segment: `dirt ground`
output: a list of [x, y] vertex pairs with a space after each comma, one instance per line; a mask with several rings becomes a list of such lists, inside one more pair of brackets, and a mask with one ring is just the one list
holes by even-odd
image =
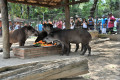
[[84, 75], [80, 76], [70, 79], [62, 79], [65, 80], [120, 80], [120, 42], [116, 41], [107, 41], [103, 42], [95, 44], [91, 44], [92, 50], [92, 56], [88, 57], [87, 55], [84, 56], [88, 59], [89, 63], [89, 73]]
[[[88, 59], [89, 65], [88, 63], [89, 67], [89, 73], [87, 74], [78, 76], [73, 78], [65, 79], [59, 79], [62, 80], [120, 80], [120, 40], [119, 42], [117, 41], [104, 41], [106, 42], [102, 42], [94, 44], [93, 42], [91, 43], [92, 51], [92, 55], [88, 57], [87, 54], [89, 53], [87, 53], [83, 56], [86, 56], [84, 57]], [[26, 44], [33, 44], [33, 39], [29, 39]], [[72, 51], [74, 51], [75, 45], [72, 45]], [[0, 47], [2, 47], [2, 42], [1, 42], [2, 40], [0, 39]], [[13, 46], [18, 46], [18, 44], [14, 44]], [[73, 56], [73, 53], [69, 54], [71, 55], [72, 54]], [[78, 57], [78, 54], [77, 55]]]
[[114, 41], [106, 41], [98, 44], [91, 45], [92, 49], [92, 52], [97, 52], [97, 54], [92, 54], [92, 56], [86, 58], [89, 60], [89, 71], [91, 72], [83, 77], [87, 77], [88, 79], [89, 80], [91, 79], [96, 80], [120, 80], [120, 42]]

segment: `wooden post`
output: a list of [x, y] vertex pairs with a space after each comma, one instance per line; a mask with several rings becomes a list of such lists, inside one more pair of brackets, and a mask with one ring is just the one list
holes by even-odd
[[9, 40], [9, 26], [8, 17], [8, 13], [7, 0], [1, 0], [1, 7], [2, 21], [2, 30], [3, 44], [3, 58], [5, 59], [10, 58], [10, 53]]
[[[66, 29], [70, 29], [70, 16], [69, 5], [66, 5], [65, 8], [65, 25]], [[65, 0], [65, 4], [69, 3], [69, 0]]]
[[[117, 34], [120, 34], [120, 23], [118, 23], [118, 27], [119, 27], [117, 30]], [[118, 12], [119, 15], [119, 19], [120, 17], [120, 1], [119, 4], [119, 14]]]

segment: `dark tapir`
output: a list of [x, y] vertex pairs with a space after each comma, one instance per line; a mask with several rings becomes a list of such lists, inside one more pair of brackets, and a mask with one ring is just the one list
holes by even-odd
[[46, 36], [47, 38], [48, 33], [45, 31], [41, 31], [43, 32], [39, 32], [38, 36], [35, 41], [36, 42], [37, 42], [44, 39]]
[[36, 30], [31, 26], [25, 26], [21, 28], [14, 31], [11, 31], [10, 34], [10, 48], [12, 44], [15, 43], [19, 42], [19, 46], [24, 46], [25, 42], [29, 36], [35, 35], [33, 36], [38, 36], [38, 31]]
[[82, 30], [75, 30], [67, 29], [69, 30], [65, 30], [55, 31], [49, 34], [44, 40], [45, 41], [48, 43], [54, 41], [60, 41], [62, 43], [62, 47], [63, 53], [62, 55], [66, 53], [68, 56], [69, 54], [69, 46], [70, 48], [69, 44], [72, 43], [76, 43], [77, 44], [82, 43], [83, 49], [82, 54], [83, 56], [88, 48], [89, 54], [87, 55], [91, 55], [91, 47], [89, 46], [89, 42], [90, 42], [92, 38], [89, 32], [85, 30], [81, 29]]
[[51, 32], [60, 30], [62, 29], [57, 28], [53, 28], [53, 25], [51, 24], [43, 24], [43, 31], [41, 32], [39, 32], [39, 34], [36, 40], [34, 41], [37, 42], [44, 39], [46, 36], [47, 38], [47, 35]]

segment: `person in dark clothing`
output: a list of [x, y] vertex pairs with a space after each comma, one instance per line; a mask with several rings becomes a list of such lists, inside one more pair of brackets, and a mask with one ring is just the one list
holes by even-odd
[[92, 17], [90, 15], [89, 18], [87, 22], [88, 24], [88, 29], [90, 30], [94, 30], [94, 21]]
[[117, 34], [120, 34], [120, 19], [118, 19], [117, 22]]
[[75, 21], [75, 25], [74, 29], [82, 29], [82, 24], [81, 26], [82, 22], [81, 20], [78, 16]]
[[70, 29], [74, 29], [74, 23], [75, 25], [73, 18], [74, 17], [70, 17]]

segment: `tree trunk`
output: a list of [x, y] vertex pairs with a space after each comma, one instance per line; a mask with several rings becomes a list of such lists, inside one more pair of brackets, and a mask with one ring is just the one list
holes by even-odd
[[95, 11], [98, 0], [94, 0], [94, 3], [90, 11], [90, 16], [94, 16]]
[[[117, 34], [120, 34], [120, 22], [118, 25], [119, 28], [117, 30]], [[120, 16], [120, 1], [119, 3], [119, 18]]]
[[2, 30], [3, 44], [3, 58], [5, 59], [10, 58], [10, 52], [9, 39], [9, 26], [8, 17], [8, 13], [7, 0], [1, 0], [1, 5], [2, 19]]
[[28, 18], [29, 20], [29, 15], [30, 9], [28, 5], [27, 8], [27, 12]]
[[[66, 5], [65, 8], [65, 25], [66, 29], [70, 29], [70, 14], [69, 5]], [[69, 3], [69, 0], [65, 0], [65, 3]]]

